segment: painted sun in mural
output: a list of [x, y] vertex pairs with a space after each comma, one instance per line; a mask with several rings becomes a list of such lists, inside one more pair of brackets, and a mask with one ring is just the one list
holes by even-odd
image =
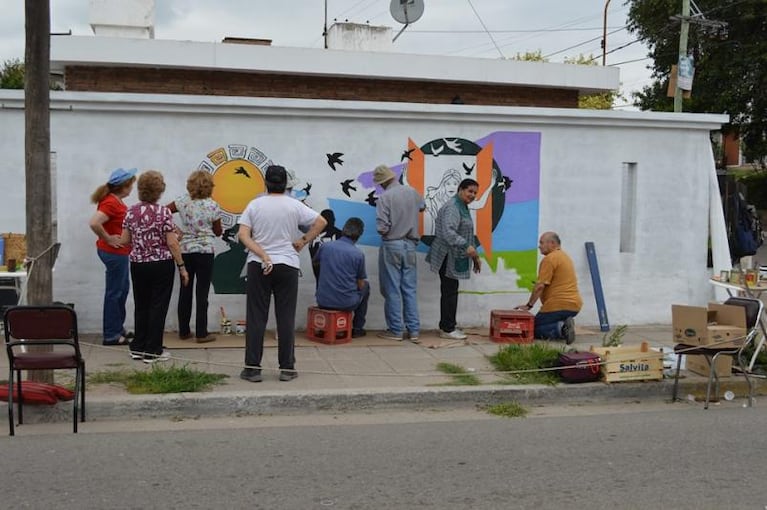
[[244, 210], [250, 201], [265, 191], [265, 186], [262, 169], [272, 164], [272, 160], [257, 148], [241, 144], [232, 144], [219, 147], [208, 153], [206, 158], [198, 165], [198, 169], [210, 172], [213, 176], [214, 186], [212, 197], [219, 205], [222, 211], [222, 224], [225, 229], [231, 228], [237, 224], [239, 216]]
[[265, 186], [261, 171], [257, 166], [247, 160], [237, 159], [228, 161], [216, 168], [213, 174], [214, 187], [212, 198], [225, 210], [234, 214], [240, 214], [252, 199], [265, 191]]

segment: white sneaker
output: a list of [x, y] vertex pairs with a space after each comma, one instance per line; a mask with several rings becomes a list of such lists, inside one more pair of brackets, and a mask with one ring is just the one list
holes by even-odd
[[164, 349], [161, 354], [145, 354], [143, 360], [144, 363], [150, 364], [158, 362], [165, 362], [171, 360], [171, 354], [169, 350]]
[[450, 332], [440, 331], [440, 338], [455, 340], [464, 340], [468, 337], [464, 332], [459, 329], [455, 329], [454, 331]]

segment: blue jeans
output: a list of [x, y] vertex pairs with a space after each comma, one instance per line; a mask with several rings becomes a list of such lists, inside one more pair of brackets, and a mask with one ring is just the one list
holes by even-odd
[[562, 332], [562, 325], [567, 318], [576, 316], [578, 312], [566, 310], [560, 310], [551, 312], [539, 312], [535, 315], [534, 324], [534, 337], [537, 339], [564, 339]]
[[417, 262], [416, 251], [417, 243], [410, 240], [383, 240], [379, 252], [379, 278], [382, 294], [385, 300], [384, 310], [387, 329], [391, 332], [398, 335], [402, 334], [405, 329], [412, 335], [419, 335], [420, 325], [416, 292], [417, 286]]
[[105, 289], [103, 305], [103, 343], [116, 343], [124, 332], [124, 324], [126, 316], [126, 303], [129, 290], [129, 256], [110, 253], [102, 250], [97, 250], [98, 255], [105, 267]]

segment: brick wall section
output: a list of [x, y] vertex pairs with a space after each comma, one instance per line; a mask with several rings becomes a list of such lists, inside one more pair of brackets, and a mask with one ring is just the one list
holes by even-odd
[[578, 92], [574, 90], [481, 84], [464, 84], [417, 81], [327, 77], [192, 70], [67, 66], [65, 73], [65, 90], [134, 93], [152, 93], [317, 99], [448, 104], [458, 95], [465, 104], [478, 105], [522, 106], [577, 108]]

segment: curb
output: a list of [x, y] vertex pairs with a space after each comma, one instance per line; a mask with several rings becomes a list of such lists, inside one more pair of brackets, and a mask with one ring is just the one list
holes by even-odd
[[[599, 382], [552, 386], [534, 385], [443, 387], [384, 388], [351, 390], [214, 392], [147, 396], [128, 396], [86, 399], [86, 420], [91, 421], [134, 420], [149, 419], [304, 414], [309, 413], [334, 413], [356, 411], [444, 408], [488, 405], [512, 401], [530, 404], [574, 404], [603, 403], [607, 401], [634, 400], [670, 401], [673, 388], [673, 379], [659, 382], [645, 382], [610, 384]], [[62, 402], [54, 406], [25, 406], [25, 423], [68, 422], [72, 420], [72, 402]], [[706, 382], [679, 380], [679, 398], [684, 399], [689, 395], [705, 398]], [[740, 397], [746, 395], [745, 382], [726, 385]], [[755, 394], [761, 395], [766, 386], [757, 380]]]

